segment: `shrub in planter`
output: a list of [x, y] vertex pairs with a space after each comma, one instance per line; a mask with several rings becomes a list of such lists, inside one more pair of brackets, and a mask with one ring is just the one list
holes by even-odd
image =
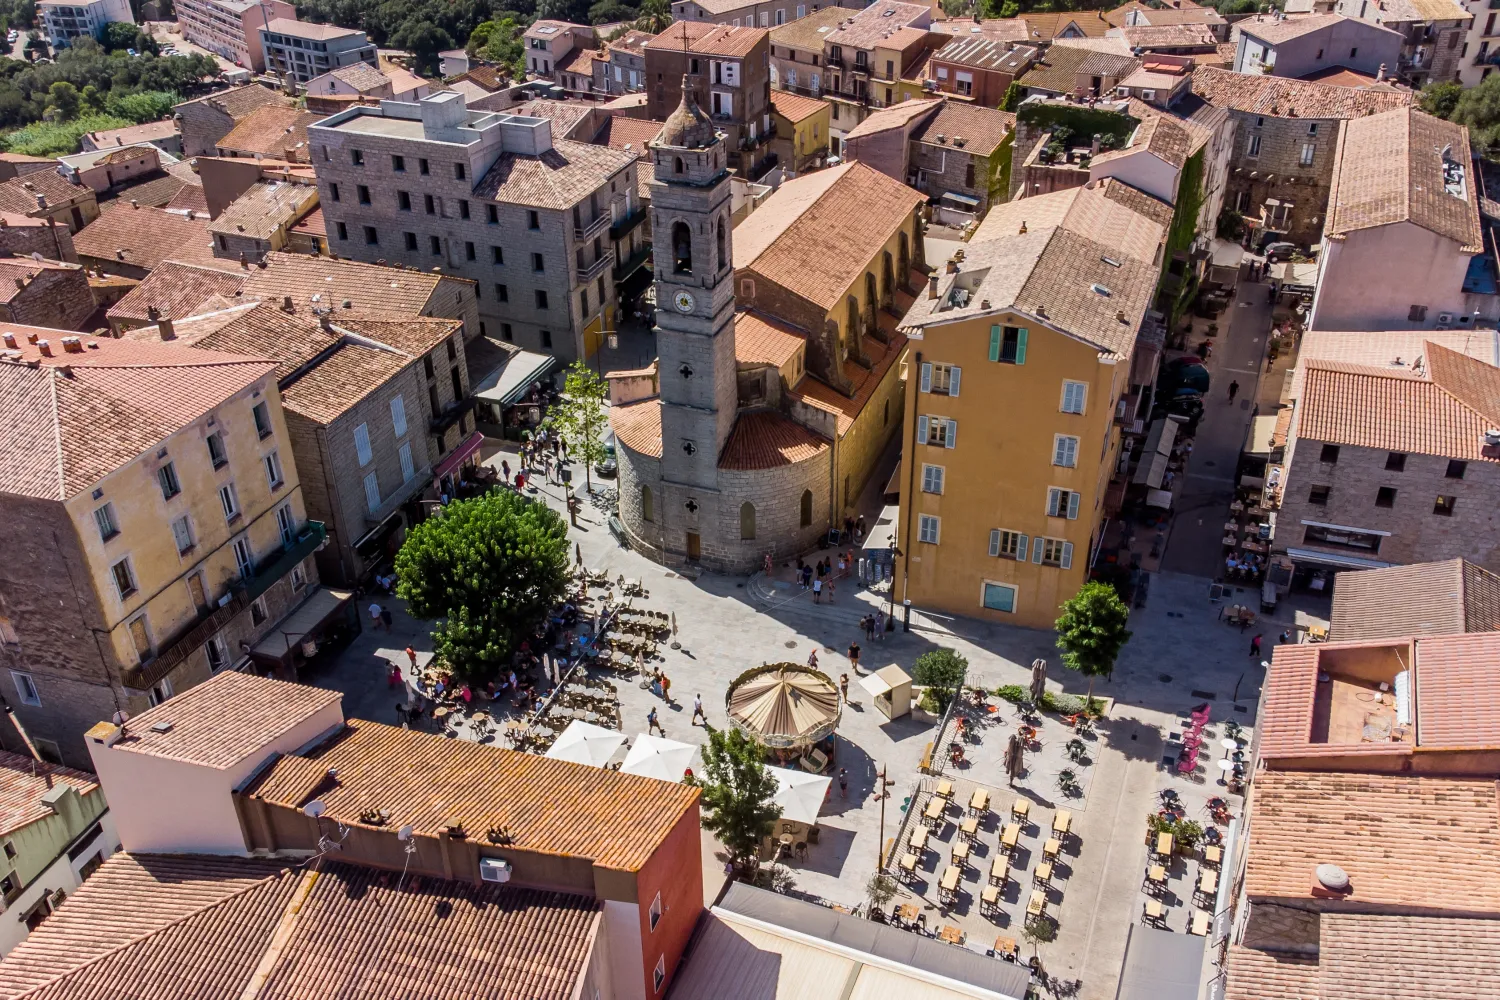
[[1021, 685], [1012, 684], [999, 686], [996, 691], [996, 696], [1006, 701], [1017, 704], [1028, 700], [1029, 692], [1027, 688]]

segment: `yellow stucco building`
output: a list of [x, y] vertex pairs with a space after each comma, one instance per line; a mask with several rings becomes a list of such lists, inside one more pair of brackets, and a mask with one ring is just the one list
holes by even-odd
[[958, 260], [941, 267], [902, 323], [911, 351], [905, 422], [894, 597], [916, 608], [1050, 628], [1060, 604], [1082, 586], [1105, 513], [1105, 493], [1119, 458], [1118, 402], [1128, 392], [1137, 337], [1155, 289], [1165, 228], [1129, 206], [1141, 196], [1114, 181], [996, 207]]

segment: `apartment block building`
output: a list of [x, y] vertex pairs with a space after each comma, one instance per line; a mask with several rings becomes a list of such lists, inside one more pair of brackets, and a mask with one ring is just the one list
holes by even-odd
[[1376, 22], [1329, 13], [1292, 17], [1273, 12], [1237, 22], [1234, 28], [1234, 71], [1241, 73], [1258, 73], [1294, 78], [1304, 78], [1341, 69], [1350, 70], [1368, 77], [1379, 77], [1383, 71], [1394, 79], [1403, 44], [1402, 34]]
[[[919, 607], [1042, 628], [1051, 627], [1060, 606], [1087, 578], [1088, 555], [1107, 514], [1106, 492], [1119, 461], [1118, 405], [1130, 389], [1139, 333], [1156, 292], [1166, 226], [1132, 207], [1147, 197], [1113, 180], [994, 206], [959, 260], [950, 261], [908, 311], [899, 328], [913, 339], [902, 440], [910, 443], [902, 463], [893, 596]], [[994, 420], [996, 400], [1023, 419]]]
[[1500, 22], [1500, 10], [1490, 8], [1489, 0], [1467, 0], [1466, 6], [1472, 18], [1460, 50], [1457, 80], [1466, 88], [1475, 86], [1492, 73], [1500, 62]]
[[850, 15], [838, 6], [825, 6], [782, 26], [770, 29], [769, 59], [771, 87], [810, 97], [821, 97], [825, 84], [823, 36]]
[[735, 26], [771, 28], [791, 23], [813, 12], [826, 9], [858, 10], [861, 6], [853, 0], [838, 0], [832, 3], [789, 2], [785, 0], [674, 0], [671, 6], [674, 21], [703, 22]]
[[68, 47], [78, 37], [99, 38], [107, 24], [112, 22], [135, 23], [128, 0], [38, 0], [36, 6], [43, 33], [53, 48]]
[[1393, 71], [1402, 82], [1419, 89], [1428, 83], [1449, 81], [1457, 78], [1462, 60], [1462, 45], [1476, 16], [1458, 0], [1336, 0], [1333, 13], [1374, 23], [1396, 31], [1404, 37], [1398, 61]]
[[332, 253], [362, 260], [399, 264], [471, 278], [478, 302], [478, 332], [569, 360], [592, 356], [614, 321], [613, 246], [627, 229], [641, 224], [635, 154], [554, 136], [552, 119], [468, 110], [462, 94], [447, 91], [411, 104], [385, 102], [379, 107], [352, 108], [312, 126], [308, 131]]
[[571, 56], [579, 50], [591, 48], [594, 43], [594, 30], [591, 26], [547, 19], [535, 21], [523, 34], [527, 76], [556, 80], [556, 73], [571, 61]]
[[646, 74], [645, 51], [646, 44], [655, 36], [649, 32], [632, 30], [605, 45], [606, 58], [594, 60], [595, 72], [594, 89], [600, 93], [615, 95], [643, 92], [646, 88]]
[[684, 22], [674, 25], [646, 44], [648, 116], [651, 120], [664, 121], [680, 104], [685, 80], [698, 107], [710, 114], [715, 129], [724, 133], [729, 168], [747, 179], [758, 179], [772, 163], [770, 145], [776, 134], [770, 115], [769, 35], [765, 29], [728, 26], [704, 22]]
[[914, 61], [928, 59], [933, 51], [942, 47], [952, 37], [928, 31], [932, 21], [932, 7], [917, 4], [886, 2], [874, 4], [845, 19], [823, 35], [824, 97], [832, 103], [830, 117], [836, 153], [841, 147], [843, 137], [872, 111], [900, 102], [902, 81]]
[[[271, 362], [203, 352], [171, 344], [88, 338], [48, 329], [21, 327], [6, 331], [0, 379], [19, 419], [0, 489], [0, 535], [8, 555], [0, 572], [1, 657], [19, 721], [46, 755], [72, 766], [90, 766], [82, 735], [91, 717], [141, 711], [224, 670], [255, 664], [262, 669], [292, 672], [297, 651], [274, 628], [317, 591], [317, 570], [311, 556], [324, 540], [322, 525], [309, 521]], [[13, 728], [0, 731], [5, 747], [25, 752]], [[317, 622], [294, 630], [314, 640]]]
[[324, 24], [316, 24], [280, 18], [271, 21], [260, 29], [266, 72], [292, 80], [301, 85], [334, 69], [362, 62], [378, 68], [377, 49], [363, 31]]
[[297, 8], [284, 0], [179, 0], [173, 4], [179, 28], [185, 39], [238, 65], [256, 72], [262, 71], [265, 66], [260, 30], [274, 20], [297, 20]]

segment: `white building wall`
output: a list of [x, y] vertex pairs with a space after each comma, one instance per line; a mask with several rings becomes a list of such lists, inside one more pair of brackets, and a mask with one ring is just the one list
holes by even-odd
[[20, 896], [4, 907], [0, 917], [0, 956], [7, 955], [30, 934], [23, 917], [45, 896], [53, 896], [60, 891], [70, 897], [83, 881], [81, 869], [97, 856], [104, 860], [120, 849], [120, 842], [111, 813], [107, 810], [98, 818], [99, 832], [86, 843], [78, 845], [77, 860], [71, 860], [65, 851], [44, 871], [29, 884]]
[[[1323, 330], [1380, 330], [1431, 329], [1438, 326], [1442, 313], [1450, 314], [1455, 327], [1459, 317], [1478, 308], [1484, 321], [1497, 318], [1494, 298], [1483, 300], [1463, 294], [1462, 285], [1472, 255], [1459, 252], [1458, 243], [1411, 223], [1405, 222], [1351, 233], [1343, 238], [1324, 241], [1309, 328]], [[1412, 319], [1412, 306], [1426, 306], [1425, 317]]]

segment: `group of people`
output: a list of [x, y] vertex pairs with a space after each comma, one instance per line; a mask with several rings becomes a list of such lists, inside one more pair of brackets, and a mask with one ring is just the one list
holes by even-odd
[[1259, 578], [1265, 567], [1265, 558], [1257, 553], [1241, 553], [1231, 552], [1225, 559], [1227, 579], [1234, 580], [1252, 581]]
[[846, 552], [839, 552], [836, 557], [821, 557], [810, 567], [799, 557], [797, 561], [797, 578], [802, 591], [812, 590], [814, 603], [821, 603], [825, 595], [829, 603], [834, 601], [835, 580], [848, 577], [853, 561], [853, 549]]

